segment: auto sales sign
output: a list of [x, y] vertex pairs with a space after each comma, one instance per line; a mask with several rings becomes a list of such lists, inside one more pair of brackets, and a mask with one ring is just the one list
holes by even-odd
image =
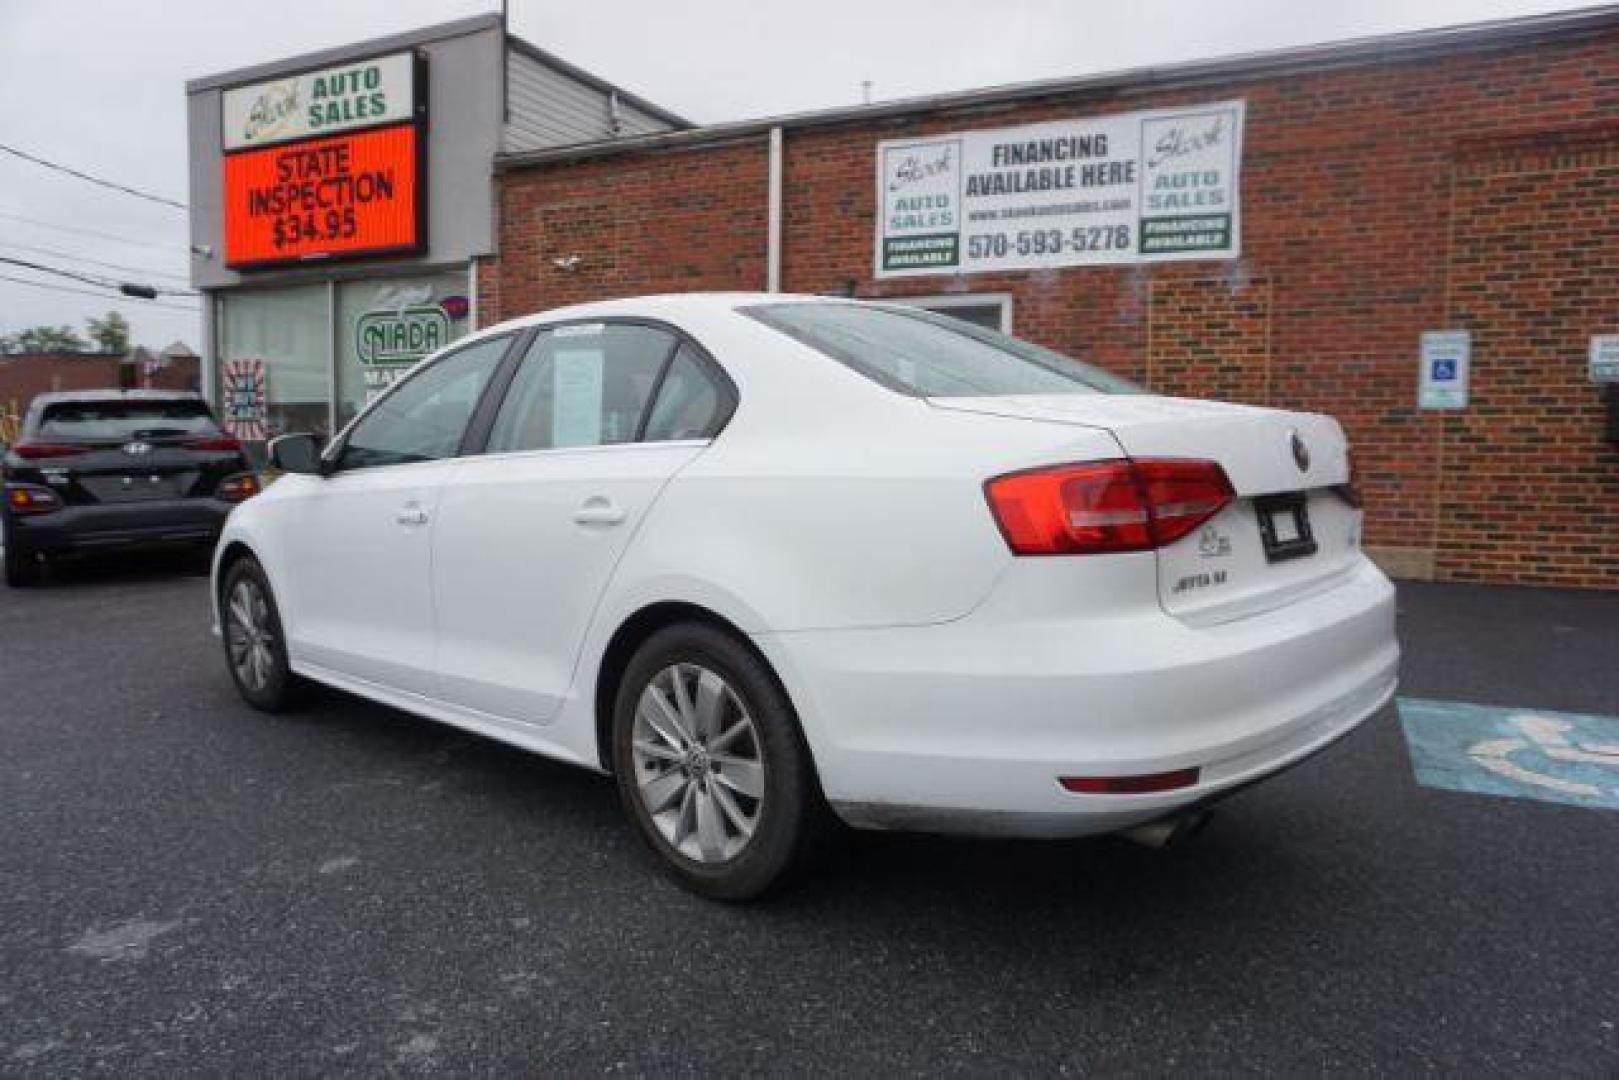
[[876, 240], [876, 275], [882, 277], [1234, 257], [1240, 254], [1240, 172], [1244, 103], [1233, 102], [884, 142], [877, 149], [879, 219]]
[[237, 269], [347, 256], [414, 253], [425, 245], [425, 58], [412, 52], [400, 52], [228, 90], [222, 96], [224, 167], [225, 262]]

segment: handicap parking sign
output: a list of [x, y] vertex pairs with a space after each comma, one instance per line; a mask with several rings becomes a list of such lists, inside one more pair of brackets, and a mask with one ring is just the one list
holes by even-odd
[[1432, 410], [1465, 409], [1468, 404], [1471, 348], [1469, 331], [1426, 331], [1421, 336], [1421, 356], [1419, 372], [1418, 404], [1421, 409]]
[[1399, 713], [1416, 779], [1425, 786], [1489, 795], [1563, 803], [1598, 809], [1619, 809], [1619, 718], [1530, 708], [1496, 708], [1465, 703], [1400, 698]]

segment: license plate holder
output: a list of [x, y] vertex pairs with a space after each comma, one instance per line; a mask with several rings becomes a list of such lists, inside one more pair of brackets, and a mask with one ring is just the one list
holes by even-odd
[[1307, 496], [1301, 492], [1261, 496], [1254, 499], [1254, 505], [1260, 529], [1265, 555], [1269, 563], [1313, 555], [1318, 549], [1309, 521]]

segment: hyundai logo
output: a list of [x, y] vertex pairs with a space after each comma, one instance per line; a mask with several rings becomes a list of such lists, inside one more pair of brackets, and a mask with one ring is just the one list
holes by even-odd
[[1308, 447], [1297, 429], [1293, 429], [1290, 433], [1290, 442], [1292, 457], [1300, 472], [1308, 471], [1311, 459]]
[[147, 454], [152, 450], [152, 446], [148, 443], [140, 441], [133, 441], [124, 445], [122, 449], [125, 454], [132, 456], [142, 456]]

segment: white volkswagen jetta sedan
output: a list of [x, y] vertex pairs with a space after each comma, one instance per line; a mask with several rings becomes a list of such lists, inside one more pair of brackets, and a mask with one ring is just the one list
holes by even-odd
[[802, 862], [836, 818], [859, 827], [1059, 836], [1159, 827], [1336, 741], [1390, 700], [1398, 667], [1391, 584], [1359, 551], [1361, 516], [1341, 428], [1326, 416], [1155, 396], [1102, 371], [1001, 334], [910, 308], [812, 297], [696, 294], [594, 303], [501, 324], [421, 362], [317, 455], [311, 436], [283, 436], [271, 450], [285, 477], [231, 514], [215, 556], [214, 597], [230, 672], [249, 704], [277, 711], [306, 678], [614, 776], [634, 826], [683, 882], [708, 896], [757, 896]]

